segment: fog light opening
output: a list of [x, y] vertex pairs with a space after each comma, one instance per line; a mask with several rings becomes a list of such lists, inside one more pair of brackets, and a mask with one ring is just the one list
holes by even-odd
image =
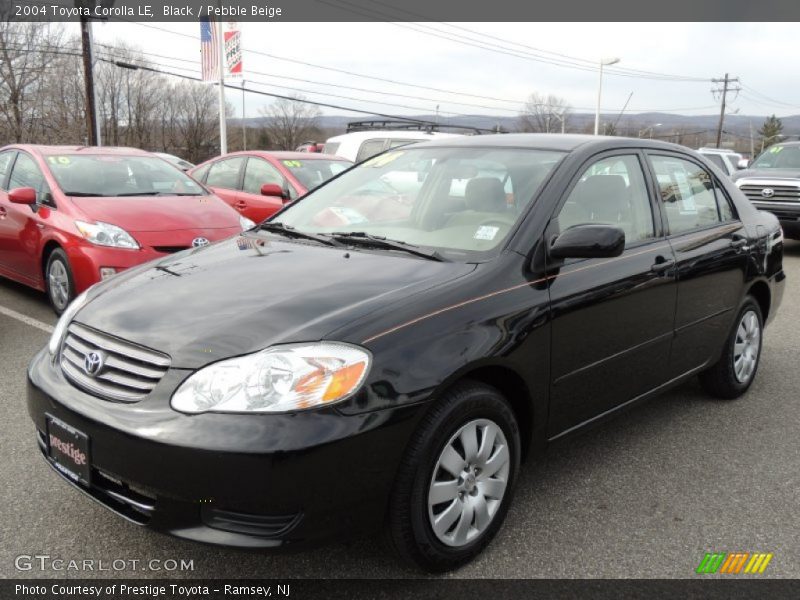
[[116, 268], [106, 267], [100, 267], [100, 276], [101, 280], [105, 280], [117, 274]]

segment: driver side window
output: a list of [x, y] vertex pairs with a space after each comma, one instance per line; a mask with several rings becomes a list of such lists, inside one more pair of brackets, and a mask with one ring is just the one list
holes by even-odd
[[257, 195], [261, 193], [261, 188], [263, 184], [275, 184], [283, 188], [286, 182], [282, 174], [273, 166], [264, 160], [250, 157], [246, 166], [243, 187], [244, 192]]
[[41, 170], [33, 159], [27, 154], [20, 152], [14, 164], [9, 183], [9, 191], [18, 188], [33, 188], [36, 192], [37, 198], [37, 202], [41, 204], [52, 204], [52, 199], [49, 186]]
[[590, 165], [583, 173], [566, 200], [557, 217], [559, 232], [580, 224], [597, 224], [612, 225], [625, 231], [626, 248], [635, 243], [655, 237], [653, 214], [640, 162], [636, 155], [625, 155], [604, 158]]

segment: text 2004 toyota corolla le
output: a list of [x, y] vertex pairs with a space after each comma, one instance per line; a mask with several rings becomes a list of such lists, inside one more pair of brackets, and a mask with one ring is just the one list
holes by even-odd
[[[775, 314], [783, 292], [783, 235], [774, 216], [754, 210], [733, 184], [696, 154], [678, 146], [649, 141], [561, 135], [508, 135], [450, 139], [390, 151], [344, 173], [242, 236], [136, 268], [89, 289], [61, 318], [49, 344], [30, 365], [28, 404], [43, 455], [60, 474], [105, 506], [132, 521], [185, 538], [243, 547], [295, 547], [383, 526], [399, 555], [431, 571], [451, 569], [473, 558], [497, 534], [507, 512], [522, 458], [539, 454], [547, 444], [697, 374], [710, 394], [723, 398], [740, 397], [756, 376], [765, 325]], [[401, 197], [386, 181], [418, 182]]]

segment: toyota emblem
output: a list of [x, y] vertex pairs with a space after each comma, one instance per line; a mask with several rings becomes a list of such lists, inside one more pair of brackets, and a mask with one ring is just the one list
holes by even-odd
[[83, 368], [87, 375], [94, 377], [100, 373], [104, 365], [104, 359], [103, 355], [97, 352], [91, 351], [85, 355]]
[[770, 198], [773, 197], [775, 192], [772, 188], [764, 188], [761, 192], [762, 197], [766, 198]]
[[206, 246], [210, 243], [208, 239], [203, 237], [199, 237], [192, 240], [192, 247], [197, 248]]

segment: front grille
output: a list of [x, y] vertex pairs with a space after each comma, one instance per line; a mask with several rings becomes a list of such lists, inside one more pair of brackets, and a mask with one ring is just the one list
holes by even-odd
[[[72, 383], [90, 393], [106, 399], [124, 402], [136, 402], [147, 396], [155, 387], [169, 368], [170, 358], [166, 355], [132, 343], [113, 337], [77, 323], [71, 323], [61, 352], [61, 366], [64, 373]], [[87, 357], [92, 353], [99, 355], [102, 361], [101, 366], [94, 374], [90, 374], [85, 367]]]
[[[740, 188], [743, 193], [751, 200], [756, 201], [800, 201], [800, 184], [796, 185], [780, 185], [758, 184], [743, 184]], [[769, 197], [762, 196], [763, 189], [769, 189], [773, 190], [773, 195]]]
[[154, 246], [153, 248], [156, 252], [168, 254], [176, 253], [190, 248], [190, 246]]

